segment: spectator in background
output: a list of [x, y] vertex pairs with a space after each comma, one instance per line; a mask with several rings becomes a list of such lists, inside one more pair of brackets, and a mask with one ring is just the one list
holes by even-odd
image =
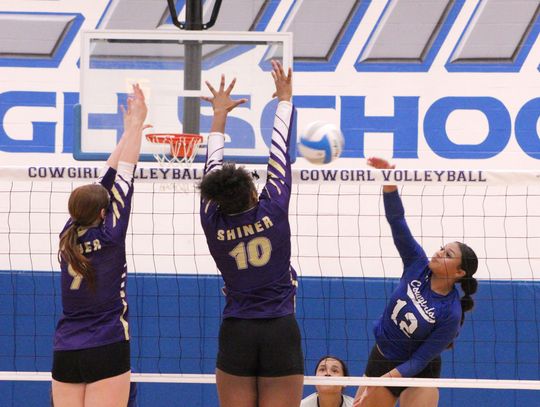
[[[352, 407], [354, 398], [343, 394], [344, 386], [326, 385], [320, 385], [316, 386], [317, 393], [314, 393], [302, 400], [300, 407]], [[346, 377], [350, 375], [346, 363], [335, 356], [327, 355], [320, 359], [316, 366], [315, 373], [316, 376], [325, 376], [329, 377], [336, 376]]]

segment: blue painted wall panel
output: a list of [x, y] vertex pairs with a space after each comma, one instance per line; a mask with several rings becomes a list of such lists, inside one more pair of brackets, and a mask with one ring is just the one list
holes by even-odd
[[[134, 371], [170, 373], [213, 373], [221, 308], [224, 301], [220, 292], [221, 280], [217, 277], [204, 277], [138, 274], [130, 277], [128, 285], [132, 339], [132, 363]], [[537, 316], [540, 312], [540, 289], [536, 282], [491, 282], [481, 281], [475, 311], [470, 314], [453, 351], [446, 351], [443, 356], [443, 376], [452, 377], [540, 380], [540, 328]], [[306, 374], [313, 375], [314, 365], [322, 354], [334, 354], [348, 360], [352, 375], [362, 375], [368, 353], [373, 343], [372, 324], [381, 311], [396, 282], [388, 279], [302, 278], [297, 302], [297, 315], [300, 323], [306, 359]], [[16, 273], [0, 272], [0, 370], [49, 371], [51, 364], [52, 333], [61, 308], [59, 281], [57, 274], [22, 272]], [[217, 405], [215, 385], [139, 384], [139, 407], [180, 405], [205, 406]], [[510, 391], [446, 389], [441, 391], [441, 406], [468, 406], [491, 405], [506, 406], [537, 405], [538, 393], [530, 391]], [[39, 407], [48, 405], [48, 383], [15, 382], [0, 382], [0, 406], [29, 405]], [[306, 395], [314, 390], [306, 386]], [[352, 395], [356, 389], [347, 389]]]

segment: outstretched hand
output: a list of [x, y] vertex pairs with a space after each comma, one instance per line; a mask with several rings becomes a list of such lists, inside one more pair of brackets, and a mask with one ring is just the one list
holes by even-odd
[[123, 113], [124, 131], [121, 139], [107, 161], [108, 165], [113, 168], [117, 168], [120, 161], [133, 164], [138, 162], [141, 146], [143, 131], [146, 127], [152, 127], [144, 124], [148, 110], [142, 90], [138, 84], [132, 84], [133, 93], [128, 96], [127, 103], [127, 107], [119, 106]]
[[367, 161], [367, 164], [372, 167], [378, 169], [395, 169], [395, 165], [391, 165], [388, 161], [382, 158], [376, 157], [369, 157]]
[[127, 109], [122, 106], [120, 106], [123, 113], [124, 124], [124, 128], [131, 127], [144, 128], [151, 127], [148, 125], [143, 125], [147, 115], [147, 107], [144, 94], [138, 83], [132, 85], [133, 90], [133, 94], [129, 95], [127, 101]]
[[[367, 164], [372, 167], [378, 169], [395, 169], [396, 165], [391, 165], [388, 161], [382, 158], [376, 157], [371, 157], [367, 159]], [[383, 192], [392, 192], [397, 190], [397, 187], [394, 185], [384, 185], [383, 188]]]
[[279, 61], [273, 60], [271, 61], [272, 67], [272, 76], [275, 82], [276, 90], [273, 95], [273, 97], [277, 97], [279, 101], [291, 101], [292, 95], [292, 70], [290, 66], [286, 75], [283, 67]]
[[225, 90], [225, 76], [221, 74], [221, 79], [219, 89], [217, 90], [207, 81], [205, 82], [213, 97], [209, 97], [203, 96], [200, 98], [211, 103], [215, 114], [221, 112], [227, 113], [231, 111], [239, 105], [247, 102], [247, 99], [243, 98], [241, 99], [233, 100], [230, 95], [233, 89], [236, 82], [236, 78], [233, 79]]

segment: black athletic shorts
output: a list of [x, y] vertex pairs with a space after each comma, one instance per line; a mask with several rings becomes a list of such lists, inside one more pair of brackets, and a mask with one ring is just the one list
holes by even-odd
[[[372, 377], [378, 377], [382, 376], [403, 363], [403, 361], [391, 360], [387, 359], [380, 351], [376, 345], [372, 349], [365, 371], [365, 376]], [[439, 356], [428, 363], [428, 365], [420, 372], [413, 377], [418, 378], [439, 378], [441, 371], [441, 357]], [[394, 396], [399, 398], [400, 394], [408, 387], [386, 387]]]
[[291, 314], [283, 317], [267, 319], [250, 319], [228, 318], [222, 321], [219, 336], [219, 348], [217, 360], [217, 368], [229, 374], [240, 376], [278, 377], [292, 375], [304, 375], [303, 353], [301, 346], [301, 338], [299, 329], [295, 316]]
[[87, 349], [64, 351], [54, 351], [53, 357], [52, 378], [60, 382], [69, 383], [92, 383], [104, 379], [120, 375], [130, 370], [130, 341], [123, 341], [107, 345]]

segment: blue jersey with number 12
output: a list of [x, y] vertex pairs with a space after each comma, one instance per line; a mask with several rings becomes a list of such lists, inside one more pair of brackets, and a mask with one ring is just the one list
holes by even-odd
[[429, 262], [425, 252], [413, 237], [405, 220], [403, 206], [399, 194], [396, 192], [384, 193], [384, 200], [386, 216], [391, 228], [394, 242], [404, 264], [404, 271], [398, 286], [392, 295], [381, 317], [377, 322], [374, 329], [377, 344], [386, 358], [402, 362], [397, 368], [403, 377], [411, 377], [420, 372], [454, 340], [460, 328], [461, 314], [461, 307], [459, 294], [455, 286], [448, 295], [441, 295], [431, 290], [431, 272], [428, 266]]

